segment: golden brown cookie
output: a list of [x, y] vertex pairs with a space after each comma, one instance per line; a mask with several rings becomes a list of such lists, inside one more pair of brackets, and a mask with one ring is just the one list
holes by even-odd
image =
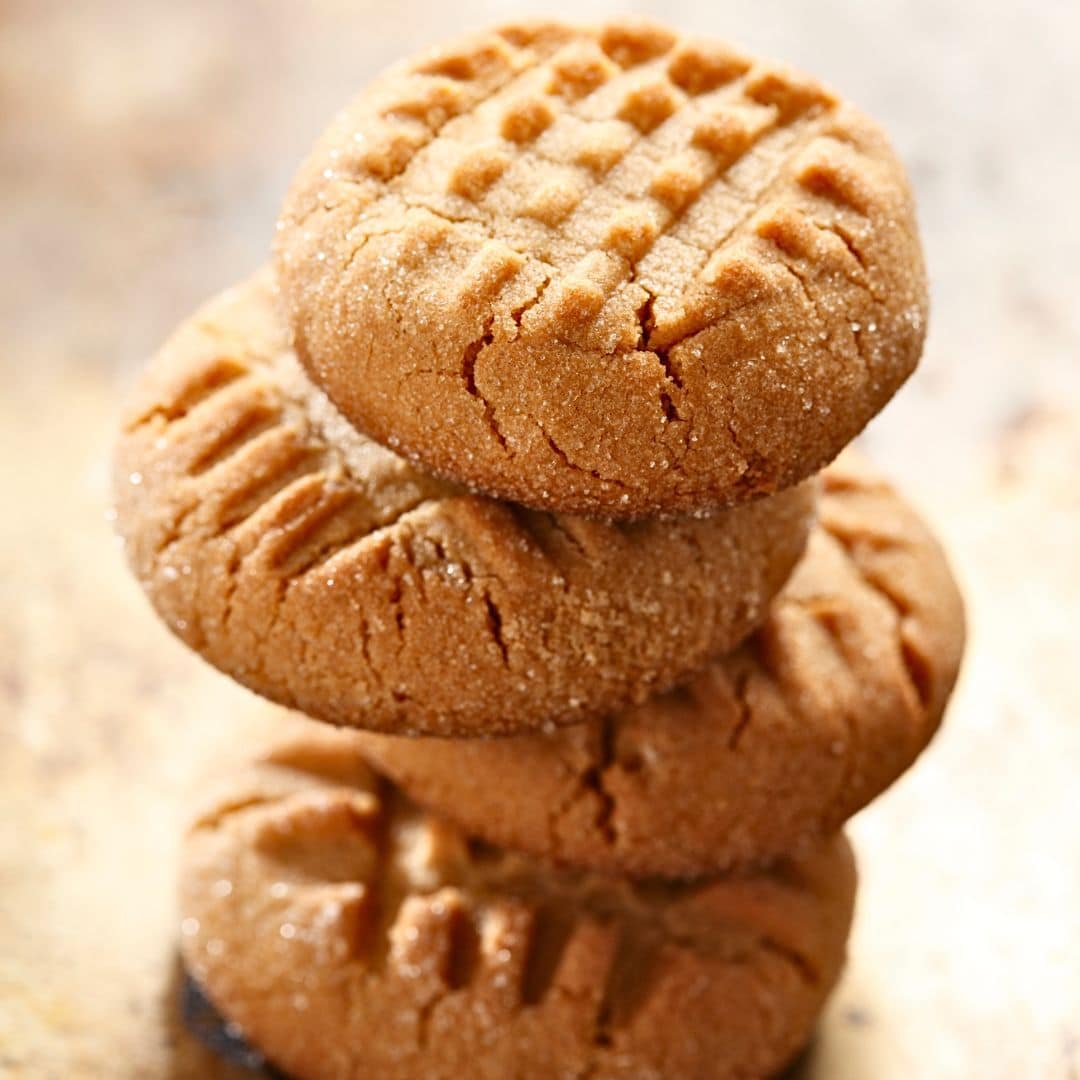
[[376, 440], [442, 474], [499, 497], [544, 509], [624, 518], [728, 504], [791, 485], [828, 463], [887, 401], [916, 365], [925, 331], [926, 284], [912, 201], [902, 168], [880, 127], [812, 78], [713, 40], [683, 37], [661, 26], [621, 19], [595, 29], [538, 23], [463, 37], [396, 65], [377, 79], [334, 121], [296, 177], [278, 226], [277, 265], [302, 362], [349, 419]]
[[701, 518], [618, 525], [520, 510], [436, 481], [356, 432], [308, 382], [288, 347], [269, 274], [265, 273], [213, 301], [181, 327], [151, 364], [128, 412], [115, 460], [118, 521], [131, 562], [158, 613], [183, 640], [213, 664], [259, 693], [323, 719], [382, 731], [466, 734], [518, 731], [586, 718], [646, 697], [702, 667], [715, 652], [732, 647], [756, 625], [803, 550], [815, 496], [810, 486]]
[[895, 780], [914, 760], [936, 730], [960, 664], [964, 635], [961, 599], [938, 543], [911, 509], [879, 478], [847, 454], [825, 471], [819, 526], [811, 536], [806, 554], [775, 601], [764, 624], [741, 648], [722, 658], [684, 687], [617, 715], [548, 735], [462, 742], [362, 735], [359, 745], [372, 762], [411, 794], [485, 839], [571, 864], [640, 875], [692, 876], [766, 860], [817, 845]]
[[815, 852], [764, 873], [685, 885], [628, 881], [546, 868], [534, 861], [468, 840], [451, 825], [417, 808], [362, 766], [354, 734], [306, 724], [293, 736], [283, 736], [243, 778], [233, 779], [192, 829], [184, 845], [181, 882], [182, 946], [186, 964], [222, 1014], [275, 1064], [297, 1080], [373, 1077], [394, 1080], [670, 1077], [707, 1080], [771, 1074], [805, 1042], [842, 965], [855, 891], [854, 863], [846, 840], [833, 837]]

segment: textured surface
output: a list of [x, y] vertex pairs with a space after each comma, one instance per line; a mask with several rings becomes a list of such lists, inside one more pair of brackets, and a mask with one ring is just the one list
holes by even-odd
[[871, 471], [846, 454], [826, 472], [818, 527], [802, 561], [770, 609], [768, 619], [743, 647], [719, 660], [688, 685], [621, 714], [547, 735], [491, 740], [423, 740], [366, 735], [358, 745], [414, 797], [486, 839], [579, 865], [640, 874], [691, 876], [809, 848], [830, 834], [905, 771], [936, 730], [957, 674], [963, 643], [963, 614], [957, 589], [937, 543], [914, 513]]
[[472, 734], [527, 730], [596, 715], [671, 684], [738, 642], [757, 624], [803, 550], [813, 508], [812, 482], [754, 503], [692, 519], [613, 524], [520, 510], [437, 482], [357, 433], [303, 377], [278, 318], [269, 272], [213, 301], [183, 325], [149, 366], [128, 409], [115, 459], [118, 522], [133, 567], [158, 611], [184, 641], [226, 672], [263, 694], [325, 720], [386, 731]]
[[727, 504], [790, 485], [829, 461], [884, 404], [916, 365], [925, 330], [926, 288], [911, 199], [902, 170], [880, 128], [811, 78], [705, 38], [682, 38], [657, 24], [618, 19], [593, 30], [540, 23], [460, 38], [391, 68], [339, 115], [300, 171], [278, 225], [277, 262], [302, 362], [360, 429], [439, 472], [505, 498], [548, 509], [625, 517]]
[[377, 1076], [389, 1080], [418, 1078], [681, 1077], [717, 1080], [774, 1073], [802, 1046], [842, 964], [855, 893], [854, 865], [846, 841], [835, 837], [818, 851], [766, 874], [680, 886], [657, 883], [632, 887], [619, 880], [549, 871], [525, 858], [473, 843], [440, 819], [418, 810], [363, 767], [355, 736], [292, 719], [246, 773], [222, 779], [185, 841], [181, 872], [182, 945], [186, 963], [219, 1009], [278, 1065], [300, 1080]]
[[[283, 192], [315, 129], [373, 73], [428, 41], [512, 15], [520, 6], [494, 0], [400, 6], [319, 0], [303, 5], [262, 0], [71, 4], [8, 0], [0, 34], [0, 184], [5, 210], [0, 316], [6, 349], [0, 367], [0, 642], [0, 1076], [7, 1080], [235, 1080], [188, 1040], [175, 1018], [173, 889], [178, 841], [206, 763], [250, 746], [266, 707], [177, 644], [149, 610], [110, 535], [106, 462], [120, 401], [148, 356], [196, 305], [260, 265]], [[912, 173], [935, 291], [927, 354], [919, 370], [867, 433], [868, 448], [943, 537], [968, 602], [971, 644], [946, 725], [914, 771], [850, 823], [861, 872], [858, 910], [847, 970], [797, 1077], [824, 1080], [1067, 1078], [1080, 1068], [1080, 861], [1066, 856], [1075, 844], [1080, 585], [1078, 471], [1080, 456], [1080, 215], [1053, 209], [1080, 187], [1080, 132], [1062, 118], [1080, 115], [1080, 83], [1075, 74], [1080, 11], [1072, 4], [885, 2], [759, 0], [742, 6], [642, 0], [638, 5], [691, 30], [723, 36], [818, 72], [884, 122]], [[565, 17], [600, 19], [613, 10], [606, 2], [548, 0]], [[1038, 58], [1029, 75], [1017, 56]]]

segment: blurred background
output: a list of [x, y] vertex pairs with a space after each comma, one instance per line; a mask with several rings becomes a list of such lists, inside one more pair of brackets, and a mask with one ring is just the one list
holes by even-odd
[[[293, 170], [329, 117], [381, 66], [444, 35], [541, 9], [507, 2], [415, 3], [115, 0], [0, 0], [0, 326], [0, 491], [0, 928], [0, 1077], [230, 1077], [186, 1037], [174, 1018], [172, 872], [178, 837], [202, 763], [227, 753], [258, 718], [259, 704], [169, 640], [126, 575], [108, 520], [108, 445], [121, 398], [140, 364], [190, 309], [265, 260], [278, 206]], [[1062, 0], [1025, 5], [924, 0], [701, 2], [669, 0], [634, 5], [686, 29], [718, 35], [816, 72], [884, 123], [912, 173], [933, 286], [930, 336], [922, 368], [866, 436], [865, 445], [941, 531], [967, 595], [971, 625], [967, 665], [943, 732], [918, 767], [852, 825], [864, 878], [849, 970], [799, 1075], [831, 1079], [1080, 1077], [1080, 361], [1080, 7]], [[578, 0], [544, 5], [542, 12], [590, 20], [624, 10], [621, 5]]]

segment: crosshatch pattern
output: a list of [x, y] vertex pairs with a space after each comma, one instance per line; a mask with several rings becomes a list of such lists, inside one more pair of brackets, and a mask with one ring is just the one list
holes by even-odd
[[[479, 36], [390, 70], [338, 118], [301, 172], [279, 223], [278, 263], [303, 360], [352, 421], [431, 467], [523, 502], [624, 516], [735, 499], [775, 488], [823, 465], [887, 398], [914, 366], [924, 328], [924, 288], [907, 187], [878, 128], [813, 79], [713, 42], [683, 40], [653, 24], [608, 25], [592, 35], [548, 25]], [[421, 399], [425, 390], [466, 424], [460, 437], [438, 432]], [[379, 370], [390, 368], [401, 407], [391, 416], [389, 378]], [[618, 392], [627, 422], [605, 415]], [[759, 389], [777, 423], [764, 425]]]

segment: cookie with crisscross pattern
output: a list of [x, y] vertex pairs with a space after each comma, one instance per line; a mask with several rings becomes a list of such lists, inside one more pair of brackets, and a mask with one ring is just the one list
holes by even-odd
[[359, 744], [372, 762], [412, 795], [479, 836], [564, 863], [641, 876], [660, 874], [687, 877], [763, 862], [816, 845], [890, 785], [914, 762], [938, 728], [959, 667], [965, 637], [961, 598], [939, 544], [918, 516], [880, 476], [848, 453], [824, 472], [818, 524], [798, 565], [755, 634], [682, 687], [623, 712], [553, 733], [494, 740], [416, 740], [364, 734]]
[[926, 285], [910, 193], [902, 168], [878, 126], [814, 79], [719, 43], [624, 19], [594, 29], [548, 24], [509, 27], [451, 42], [399, 64], [374, 81], [331, 125], [291, 187], [279, 225], [276, 261], [300, 356], [312, 376], [358, 429], [439, 474], [529, 506], [622, 518], [730, 504], [789, 486], [826, 464], [888, 400], [918, 362], [926, 320]]
[[759, 621], [803, 549], [813, 510], [813, 486], [698, 518], [618, 524], [523, 510], [438, 481], [355, 431], [308, 381], [289, 347], [270, 274], [265, 273], [216, 299], [185, 323], [150, 363], [128, 409], [116, 454], [116, 506], [128, 557], [155, 608], [173, 631], [210, 662], [259, 693], [325, 720], [383, 731], [469, 735], [528, 730], [577, 721], [645, 697], [704, 666], [712, 655], [736, 645]]
[[364, 768], [352, 734], [300, 722], [294, 735], [281, 735], [252, 767], [220, 788], [184, 841], [181, 878], [182, 948], [188, 968], [229, 1023], [295, 1080], [412, 1079], [547, 1080], [551, 1077], [683, 1077], [703, 1080], [772, 1075], [803, 1045], [842, 964], [856, 885], [850, 849], [841, 837], [767, 872], [684, 884], [632, 884], [622, 879], [553, 871], [527, 858], [471, 841], [453, 827], [418, 808]]

